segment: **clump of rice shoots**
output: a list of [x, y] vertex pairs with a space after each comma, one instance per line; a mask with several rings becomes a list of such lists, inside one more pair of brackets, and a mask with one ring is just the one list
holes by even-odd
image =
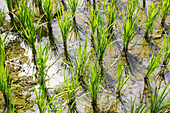
[[147, 13], [145, 23], [145, 32], [144, 37], [148, 42], [149, 40], [149, 33], [152, 33], [153, 27], [155, 21], [159, 15], [159, 7], [156, 6], [156, 4], [152, 3], [151, 4], [147, 9]]
[[[113, 28], [114, 24], [117, 20], [117, 17], [116, 17], [118, 13], [117, 6], [116, 8], [115, 0], [112, 0], [110, 4], [107, 0], [107, 5], [104, 5], [103, 8], [105, 12], [106, 19], [108, 30], [108, 31], [111, 35], [113, 32]], [[104, 4], [105, 4], [105, 0], [104, 0]]]
[[154, 54], [154, 48], [152, 54], [152, 55], [150, 60], [147, 73], [144, 78], [145, 80], [149, 80], [148, 79], [151, 74], [153, 74], [153, 73], [160, 65], [160, 63], [165, 53], [162, 54], [162, 50], [159, 51], [155, 57]]
[[131, 109], [130, 113], [135, 113], [133, 112], [137, 113], [141, 112], [139, 113], [147, 112], [148, 109], [146, 109], [146, 105], [143, 105], [142, 103], [138, 106], [136, 105], [137, 106], [135, 110], [135, 99], [133, 101], [131, 96]]
[[[42, 47], [41, 43], [40, 46], [38, 49], [37, 53], [36, 62], [38, 70], [38, 74], [40, 81], [40, 86], [38, 91], [34, 86], [34, 90], [37, 101], [37, 103], [39, 110], [40, 113], [46, 113], [48, 109], [48, 113], [49, 112], [51, 108], [52, 109], [54, 105], [53, 106], [53, 102], [62, 97], [65, 93], [63, 90], [61, 92], [57, 93], [55, 93], [51, 96], [48, 92], [48, 89], [46, 87], [46, 83], [45, 83], [48, 71], [56, 62], [58, 59], [54, 61], [51, 65], [47, 66], [47, 62], [49, 58], [49, 55], [50, 53], [48, 49], [49, 47], [48, 41], [46, 45], [45, 43], [45, 47]], [[58, 91], [62, 85], [55, 91], [57, 92], [58, 92]]]
[[[132, 39], [134, 38], [135, 34], [135, 30], [137, 25], [139, 21], [139, 19], [137, 19], [138, 14], [139, 10], [139, 7], [137, 10], [135, 14], [134, 15], [131, 14], [133, 14], [136, 7], [136, 3], [135, 5], [132, 3], [128, 2], [127, 7], [127, 11], [130, 11], [128, 12], [127, 12], [127, 16], [125, 16], [125, 15], [122, 10], [122, 16], [123, 24], [122, 29], [123, 35], [122, 33], [123, 37], [122, 35], [123, 43], [123, 51], [122, 56], [123, 56], [127, 57], [128, 47]], [[133, 16], [133, 19], [132, 17]]]
[[[92, 32], [91, 31], [92, 40], [91, 38], [92, 44], [93, 44], [97, 59], [99, 63], [99, 65], [101, 69], [101, 76], [103, 76], [103, 65], [102, 67], [103, 59], [104, 55], [107, 48], [111, 43], [110, 44], [111, 37], [110, 35], [108, 39], [107, 37], [107, 33], [109, 28], [104, 29], [103, 27], [104, 25], [104, 20], [101, 20], [101, 18], [99, 12], [100, 11], [96, 11], [96, 14], [93, 13], [93, 11], [92, 9], [91, 16], [90, 16], [91, 18], [89, 19], [93, 21], [90, 23], [90, 27]], [[94, 33], [95, 32], [95, 28], [96, 30], [96, 38]]]
[[91, 51], [87, 52], [87, 39], [86, 37], [84, 48], [82, 52], [82, 47], [80, 42], [79, 44], [78, 57], [75, 52], [74, 50], [74, 55], [73, 59], [75, 59], [71, 62], [70, 62], [71, 64], [74, 68], [76, 72], [76, 77], [77, 75], [78, 81], [79, 81], [81, 86], [82, 86], [85, 91], [87, 91], [87, 86], [84, 80], [84, 79], [86, 76], [87, 72], [89, 68], [89, 62], [90, 62], [89, 58]]
[[75, 109], [76, 94], [79, 89], [78, 85], [79, 86], [77, 73], [75, 70], [75, 73], [71, 65], [69, 67], [68, 74], [64, 79], [65, 83], [64, 81], [65, 85], [65, 89], [67, 92], [67, 96], [68, 100], [67, 98], [68, 101], [69, 111], [74, 111]]
[[78, 5], [79, 0], [68, 0], [68, 3], [72, 11], [73, 22], [74, 20], [75, 22], [75, 15]]
[[164, 27], [164, 25], [166, 18], [168, 15], [170, 11], [170, 0], [164, 0], [161, 7], [162, 18], [161, 21], [162, 26]]
[[64, 11], [64, 8], [62, 8], [62, 13], [63, 13], [61, 17], [57, 17], [57, 21], [60, 29], [62, 38], [63, 40], [64, 54], [66, 58], [67, 61], [70, 61], [69, 54], [68, 56], [67, 44], [68, 34], [70, 33], [70, 29], [72, 21], [70, 16], [70, 12], [69, 11], [67, 12]]
[[170, 89], [168, 89], [168, 88], [170, 81], [169, 79], [169, 81], [166, 85], [162, 92], [160, 92], [160, 95], [157, 87], [157, 85], [154, 90], [155, 90], [153, 93], [150, 83], [149, 84], [151, 99], [150, 106], [149, 104], [148, 108], [150, 112], [151, 113], [158, 113], [162, 111], [164, 109], [170, 105], [170, 99], [169, 99], [165, 102], [163, 102], [166, 97], [167, 99], [169, 92], [170, 94]]
[[[72, 23], [71, 31], [73, 32], [71, 33], [71, 38], [73, 34], [76, 35], [74, 36], [75, 38], [80, 37], [79, 31], [81, 31], [83, 29], [80, 26], [78, 26], [77, 22], [76, 22], [76, 11], [79, 5], [79, 0], [67, 0], [70, 7], [72, 11], [72, 18], [73, 18], [73, 23]], [[75, 36], [76, 36], [76, 37]]]
[[18, 15], [17, 16], [20, 21], [24, 27], [26, 27], [26, 23], [25, 22], [28, 17], [27, 16], [28, 11], [29, 7], [28, 4], [28, 0], [22, 0], [21, 3], [18, 3], [17, 8], [16, 6], [18, 13]]
[[[41, 19], [41, 17], [36, 24], [35, 26], [34, 22], [34, 5], [32, 10], [31, 7], [26, 7], [21, 10], [22, 11], [21, 13], [22, 17], [21, 15], [19, 19], [19, 17], [16, 17], [19, 22], [20, 25], [19, 30], [16, 24], [15, 25], [14, 23], [15, 27], [22, 37], [23, 38], [25, 39], [27, 43], [31, 46], [33, 55], [34, 64], [37, 66], [36, 61], [36, 50], [35, 46], [36, 34], [37, 30], [45, 23], [43, 23], [39, 25], [39, 23]], [[25, 13], [26, 12], [28, 13]]]
[[49, 37], [52, 38], [52, 23], [53, 13], [52, 15], [53, 7], [53, 0], [44, 0], [42, 1], [45, 15], [48, 29], [49, 33]]
[[90, 73], [87, 77], [86, 79], [87, 85], [89, 92], [91, 100], [91, 104], [93, 108], [93, 110], [95, 113], [98, 112], [97, 104], [98, 98], [99, 93], [101, 85], [103, 85], [105, 81], [106, 77], [107, 76], [100, 77], [101, 69], [98, 65], [98, 63], [97, 59], [95, 59], [94, 64], [90, 69]]
[[5, 105], [7, 109], [5, 110], [4, 111], [12, 113], [14, 113], [15, 109], [14, 106], [16, 105], [12, 104], [12, 84], [9, 79], [9, 68], [7, 64], [5, 62], [6, 57], [5, 48], [5, 41], [8, 34], [6, 34], [4, 39], [2, 35], [0, 38], [0, 71], [1, 69], [0, 74], [0, 90], [2, 93], [5, 101]]
[[117, 77], [117, 87], [116, 91], [117, 97], [120, 97], [121, 95], [121, 91], [123, 87], [127, 81], [130, 77], [131, 76], [124, 76], [123, 73], [124, 68], [123, 64], [118, 64], [118, 68]]

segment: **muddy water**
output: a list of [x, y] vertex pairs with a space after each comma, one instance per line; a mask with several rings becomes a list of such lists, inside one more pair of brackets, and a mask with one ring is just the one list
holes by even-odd
[[[145, 26], [143, 22], [140, 27], [136, 30], [137, 34], [130, 44], [129, 49], [128, 55], [127, 59], [122, 57], [121, 58], [122, 44], [122, 40], [112, 44], [107, 50], [105, 54], [104, 61], [103, 65], [105, 70], [107, 70], [108, 78], [105, 80], [109, 87], [103, 88], [99, 95], [98, 106], [101, 112], [124, 112], [125, 110], [129, 111], [130, 107], [130, 97], [136, 98], [136, 103], [139, 104], [141, 100], [139, 98], [141, 93], [141, 98], [143, 103], [148, 103], [150, 97], [147, 90], [148, 88], [143, 79], [146, 74], [149, 61], [151, 57], [153, 47], [157, 53], [159, 49], [164, 47], [163, 44], [164, 43], [163, 38], [158, 31], [163, 30], [160, 26], [160, 18], [158, 18], [154, 26], [153, 34], [152, 35], [156, 38], [152, 40], [151, 43], [148, 43], [143, 39]], [[32, 75], [35, 73], [33, 60], [32, 56], [32, 52], [30, 46], [19, 36], [17, 32], [11, 32], [7, 38], [6, 46], [6, 50], [9, 50], [8, 55], [7, 62], [10, 68], [10, 77], [15, 82], [12, 84], [20, 84], [14, 88], [13, 95], [16, 99], [15, 103], [17, 107], [18, 112], [34, 113], [38, 113], [38, 108], [35, 102], [35, 95], [33, 91], [33, 83], [37, 89], [39, 87], [38, 80]], [[49, 70], [47, 79], [46, 84], [49, 89], [49, 93], [53, 93], [55, 88], [57, 88], [64, 80], [64, 74], [65, 64], [63, 55], [63, 51], [61, 35], [59, 29], [56, 19], [53, 19], [52, 27], [53, 29], [54, 43], [57, 45], [51, 45], [50, 51], [50, 55], [52, 59], [48, 61], [48, 65], [52, 64], [55, 60], [59, 58], [59, 59]], [[90, 37], [90, 30], [88, 25], [89, 19], [89, 11], [87, 7], [91, 5], [84, 1], [81, 4], [77, 10], [76, 19], [76, 28], [78, 28], [78, 33], [72, 32], [69, 34], [73, 37], [69, 39], [68, 44], [69, 53], [73, 58], [73, 47], [77, 52], [78, 45], [80, 40], [81, 45], [84, 46], [84, 41], [86, 37]], [[125, 66], [130, 67], [131, 71], [131, 78], [127, 82], [123, 89], [121, 98], [117, 98], [115, 93], [117, 64], [116, 60], [125, 64]], [[165, 87], [165, 83], [167, 83], [170, 79], [170, 73], [166, 69], [165, 75], [165, 79], [163, 82], [158, 75], [160, 68], [158, 68], [150, 79], [152, 87], [159, 86], [161, 91]], [[83, 113], [87, 112], [92, 112], [92, 108], [90, 104], [90, 98], [88, 94], [79, 99], [76, 106], [78, 111]], [[10, 29], [10, 18], [7, 14], [2, 26], [0, 26], [0, 30], [2, 35]], [[43, 37], [41, 43], [38, 39], [36, 42], [36, 47], [37, 49], [40, 43], [43, 45], [48, 41], [47, 27], [43, 25]], [[0, 9], [5, 8], [5, 12], [8, 12], [6, 5], [4, 0], [0, 0]], [[121, 30], [117, 29], [115, 33], [115, 39], [121, 39]], [[1, 95], [0, 98], [0, 113], [4, 108], [4, 101]], [[166, 18], [165, 27], [167, 27], [170, 23], [170, 15]], [[144, 13], [141, 9], [139, 12], [139, 17], [144, 18]], [[88, 40], [88, 50], [90, 50], [91, 46], [90, 40]], [[80, 90], [77, 95], [78, 96], [84, 92]], [[140, 0], [138, 5], [142, 4], [142, 0]], [[122, 9], [124, 8], [125, 2], [123, 2]], [[166, 38], [168, 33], [167, 30], [165, 36]], [[120, 4], [121, 0], [116, 3]], [[147, 1], [148, 5], [151, 1]], [[170, 98], [170, 94], [166, 97]], [[121, 17], [119, 20], [121, 24]], [[75, 38], [77, 34], [79, 37]], [[100, 5], [100, 2], [97, 4]], [[160, 37], [159, 39], [156, 37]]]

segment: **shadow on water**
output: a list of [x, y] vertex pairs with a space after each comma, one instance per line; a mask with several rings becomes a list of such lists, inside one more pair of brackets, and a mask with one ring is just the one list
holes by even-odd
[[125, 108], [125, 104], [126, 102], [121, 98], [123, 97], [117, 97], [116, 95], [116, 99], [112, 100], [111, 105], [109, 105], [107, 110], [106, 110], [101, 113], [118, 113], [121, 108], [124, 112], [126, 111]]
[[142, 104], [144, 101], [145, 104], [149, 104], [151, 100], [150, 97], [151, 99], [150, 92], [151, 89], [149, 89], [148, 80], [149, 79], [144, 79], [144, 86], [142, 95], [141, 102]]
[[33, 2], [35, 5], [35, 6], [39, 8], [39, 11], [40, 15], [43, 15], [44, 13], [42, 4], [42, 0], [33, 0]]
[[82, 40], [81, 37], [80, 32], [83, 32], [82, 27], [81, 29], [81, 25], [80, 27], [76, 21], [76, 18], [74, 16], [73, 21], [71, 29], [71, 36], [70, 37], [74, 36], [72, 37], [74, 37], [74, 41], [78, 39], [78, 37], [81, 41]]

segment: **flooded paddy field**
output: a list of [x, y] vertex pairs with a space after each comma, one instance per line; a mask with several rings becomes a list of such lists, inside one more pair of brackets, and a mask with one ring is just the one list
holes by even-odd
[[59, 113], [57, 112], [66, 113], [121, 113], [146, 112], [157, 113], [159, 112], [166, 113], [170, 112], [170, 69], [169, 65], [170, 55], [170, 32], [170, 0], [164, 0], [157, 1], [147, 0], [58, 0], [0, 0], [0, 60], [0, 112], [19, 113]]

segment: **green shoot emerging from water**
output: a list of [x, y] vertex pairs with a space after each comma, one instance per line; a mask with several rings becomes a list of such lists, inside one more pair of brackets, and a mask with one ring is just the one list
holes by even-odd
[[[164, 40], [164, 48], [165, 54], [163, 64], [164, 66], [168, 65], [170, 58], [170, 50], [169, 52], [170, 46], [170, 32], [166, 41], [165, 37]], [[166, 44], [165, 45], [165, 43], [166, 43]], [[165, 46], [166, 46], [166, 47], [165, 48]]]
[[74, 72], [74, 71], [71, 65], [70, 66], [68, 71], [68, 75], [69, 76], [65, 77], [65, 88], [67, 92], [68, 104], [69, 107], [71, 111], [72, 107], [73, 105], [74, 107], [74, 103], [76, 99], [76, 97], [75, 96], [78, 90], [79, 90], [78, 85], [79, 85], [78, 80], [78, 78], [76, 74], [78, 73]]
[[[132, 15], [130, 14], [132, 14], [134, 9], [136, 9], [132, 6], [130, 6], [134, 4], [131, 4], [129, 3], [128, 7], [127, 6], [127, 11], [130, 11], [130, 13], [127, 13], [127, 14], [126, 18], [124, 14], [122, 11], [122, 16], [123, 24], [122, 28], [123, 28], [122, 30], [123, 34], [122, 39], [123, 37], [123, 56], [126, 56], [127, 57], [128, 48], [129, 44], [134, 37], [135, 35], [135, 29], [138, 23], [137, 17], [138, 11], [139, 13], [139, 8], [138, 8], [136, 13], [133, 18], [132, 20]], [[133, 7], [133, 11], [132, 9], [130, 10], [129, 7], [130, 8]]]
[[[170, 79], [169, 81], [163, 90], [159, 95], [158, 93], [158, 89], [156, 85], [155, 90], [153, 94], [151, 87], [149, 82], [149, 84], [151, 97], [151, 101], [150, 106], [147, 107], [150, 108], [150, 113], [158, 113], [162, 111], [163, 109], [167, 109], [165, 108], [170, 105], [170, 99], [168, 99], [164, 104], [163, 102], [166, 97], [167, 97], [170, 92], [170, 88], [169, 90], [168, 88], [170, 82]], [[168, 92], [167, 90], [168, 89]]]
[[91, 102], [94, 112], [97, 112], [97, 102], [100, 89], [101, 85], [103, 85], [104, 82], [106, 78], [106, 76], [102, 76], [104, 77], [100, 78], [101, 69], [102, 68], [98, 67], [98, 63], [97, 59], [95, 59], [94, 64], [95, 65], [91, 67], [90, 74], [89, 73], [88, 78], [86, 78], [88, 89], [90, 94]]
[[17, 9], [18, 13], [18, 17], [23, 26], [27, 27], [26, 26], [26, 22], [25, 24], [27, 18], [27, 14], [29, 9], [28, 4], [28, 0], [22, 0], [22, 4], [21, 5], [19, 1], [18, 4]]
[[[101, 69], [101, 76], [103, 76], [103, 67], [102, 69], [103, 58], [106, 50], [110, 43], [111, 36], [110, 35], [108, 40], [107, 36], [107, 32], [109, 28], [104, 29], [103, 26], [104, 26], [103, 21], [100, 16], [99, 11], [95, 12], [98, 14], [94, 14], [93, 11], [93, 9], [91, 13], [91, 18], [92, 22], [90, 23], [90, 27], [92, 32], [91, 37], [92, 35], [92, 43], [94, 46], [95, 51], [96, 53], [97, 59], [99, 63], [99, 65]], [[94, 32], [97, 27], [97, 35], [96, 38]], [[94, 24], [93, 22], [94, 20]]]
[[145, 33], [144, 38], [147, 40], [149, 40], [149, 33], [152, 33], [154, 23], [159, 14], [159, 7], [158, 7], [153, 3], [150, 5], [151, 6], [147, 8], [147, 17], [145, 21]]
[[[109, 34], [110, 33], [114, 32], [113, 31], [113, 25], [117, 19], [116, 16], [118, 13], [118, 12], [117, 8], [115, 4], [115, 0], [112, 0], [110, 4], [109, 3], [107, 0], [107, 5], [103, 5], [105, 6], [103, 7], [105, 12], [106, 20]], [[105, 4], [105, 0], [104, 0], [104, 4]]]
[[15, 27], [23, 38], [28, 42], [28, 45], [29, 43], [32, 49], [34, 61], [35, 66], [36, 64], [36, 52], [35, 45], [36, 35], [36, 31], [44, 24], [42, 24], [38, 26], [39, 23], [41, 19], [41, 17], [38, 21], [35, 27], [34, 26], [34, 6], [32, 11], [31, 7], [26, 7], [21, 11], [26, 12], [28, 13], [20, 13], [23, 15], [19, 17], [24, 17], [19, 19], [20, 18], [16, 17], [19, 22], [21, 26], [20, 28], [21, 30], [20, 32], [18, 28], [16, 24]]
[[144, 108], [146, 108], [146, 105], [144, 105], [141, 103], [135, 110], [135, 98], [133, 102], [132, 98], [131, 96], [131, 112], [129, 113], [146, 113], [147, 111], [148, 110]]
[[162, 5], [161, 8], [162, 16], [161, 23], [164, 28], [164, 26], [165, 20], [170, 11], [170, 0], [164, 0]]
[[5, 64], [6, 55], [5, 50], [5, 41], [8, 34], [6, 34], [4, 39], [2, 35], [0, 38], [0, 91], [2, 92], [5, 102], [5, 104], [7, 108], [7, 112], [13, 113], [14, 111], [14, 104], [12, 107], [12, 86], [9, 80], [9, 69], [7, 64]]
[[73, 62], [71, 62], [71, 65], [74, 66], [76, 72], [75, 72], [79, 82], [80, 82], [80, 85], [85, 89], [83, 90], [87, 90], [86, 85], [84, 79], [85, 76], [89, 67], [89, 60], [90, 62], [89, 58], [91, 51], [87, 52], [87, 39], [86, 37], [85, 44], [83, 52], [82, 50], [81, 43], [79, 43], [78, 57], [75, 52], [74, 50], [74, 59], [75, 63]]
[[120, 97], [120, 93], [123, 87], [127, 81], [130, 77], [130, 76], [125, 77], [123, 74], [123, 71], [124, 67], [122, 63], [120, 66], [118, 65], [117, 80], [117, 88], [116, 93], [118, 97]]
[[162, 54], [162, 50], [159, 51], [155, 57], [154, 59], [154, 48], [153, 50], [150, 62], [149, 63], [147, 74], [146, 73], [145, 79], [149, 79], [147, 78], [160, 66], [160, 62], [162, 59], [164, 55], [165, 54], [161, 55]]
[[48, 42], [43, 49], [41, 46], [41, 43], [40, 46], [38, 49], [37, 53], [37, 57], [36, 61], [37, 63], [38, 73], [40, 80], [40, 86], [38, 92], [37, 90], [34, 86], [34, 89], [37, 101], [37, 103], [40, 113], [45, 113], [47, 109], [48, 107], [49, 109], [49, 106], [53, 104], [53, 102], [62, 96], [63, 96], [64, 92], [60, 92], [56, 95], [54, 94], [51, 98], [46, 87], [45, 82], [48, 71], [51, 67], [58, 59], [51, 64], [50, 66], [46, 67], [47, 65], [47, 61], [49, 57], [48, 44]]
[[67, 44], [68, 34], [69, 34], [72, 21], [71, 20], [69, 10], [66, 14], [63, 7], [62, 10], [63, 13], [60, 19], [60, 17], [57, 17], [57, 21], [61, 32], [62, 39], [63, 39], [64, 53], [67, 61], [71, 61], [70, 60], [68, 56]]
[[79, 0], [68, 0], [68, 3], [72, 10], [73, 15], [72, 13], [73, 20], [75, 20], [75, 16], [76, 10], [77, 9]]
[[43, 2], [43, 7], [45, 12], [46, 20], [48, 23], [47, 24], [49, 32], [50, 33], [52, 33], [52, 25], [51, 27], [52, 23], [52, 19], [53, 15], [52, 16], [53, 6], [53, 0], [43, 0], [42, 4]]
[[49, 56], [48, 47], [48, 42], [42, 50], [41, 43], [39, 48], [38, 48], [36, 60], [37, 64], [38, 72], [38, 74], [40, 78], [40, 84], [43, 88], [43, 85], [45, 85], [45, 80], [47, 72], [46, 74], [45, 71], [45, 70], [47, 62]]
[[36, 60], [37, 63], [38, 73], [40, 80], [39, 94], [37, 94], [37, 91], [34, 87], [35, 94], [38, 101], [37, 102], [37, 103], [40, 113], [45, 113], [48, 106], [47, 107], [48, 102], [47, 97], [48, 99], [45, 83], [45, 79], [48, 71], [45, 71], [46, 64], [49, 56], [48, 47], [48, 42], [42, 50], [41, 43], [39, 48], [38, 48]]

